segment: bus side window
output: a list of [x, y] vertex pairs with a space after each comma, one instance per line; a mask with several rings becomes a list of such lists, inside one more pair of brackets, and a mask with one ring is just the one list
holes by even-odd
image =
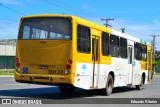
[[109, 34], [104, 32], [102, 32], [102, 55], [104, 56], [108, 56], [109, 54]]
[[142, 59], [142, 45], [140, 43], [136, 43], [136, 41], [134, 46], [135, 54], [135, 59], [141, 61]]
[[111, 56], [114, 57], [119, 57], [119, 37], [111, 34], [110, 39], [110, 48]]
[[91, 47], [90, 44], [90, 29], [87, 27], [80, 25], [78, 25], [77, 28], [77, 51], [81, 53], [90, 53], [91, 48], [90, 50]]
[[120, 57], [126, 59], [127, 57], [127, 39], [121, 38], [120, 39], [120, 44], [119, 51]]
[[143, 61], [147, 61], [147, 46], [146, 45], [142, 45], [142, 57]]

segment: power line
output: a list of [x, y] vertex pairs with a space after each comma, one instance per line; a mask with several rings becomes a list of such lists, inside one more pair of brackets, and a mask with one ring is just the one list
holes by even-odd
[[[68, 10], [74, 13], [76, 13], [77, 14], [78, 13], [78, 15], [81, 15], [81, 16], [91, 16], [91, 17], [96, 17], [98, 15], [90, 12], [86, 12], [86, 11], [80, 9], [72, 6], [73, 6], [67, 3], [66, 3], [59, 0], [57, 1], [41, 0], [44, 1], [49, 4], [57, 7], [62, 8], [66, 10]], [[61, 5], [59, 5], [60, 3]], [[79, 14], [80, 12], [81, 14]], [[64, 5], [62, 6], [62, 5]], [[68, 5], [68, 6], [67, 6]], [[64, 12], [65, 13], [65, 12]]]
[[[69, 9], [67, 6], [66, 8], [66, 3], [59, 0], [59, 4], [58, 1], [55, 1], [54, 2], [56, 2], [56, 5], [53, 1], [43, 0], [44, 1], [51, 5], [56, 6], [60, 8], [62, 8], [70, 11], [76, 13], [82, 13], [83, 15], [80, 15], [83, 16], [84, 15], [85, 17], [87, 15], [92, 17], [95, 16], [93, 17], [98, 16], [96, 14], [89, 12], [84, 11], [78, 8], [71, 6], [73, 5], [67, 4], [69, 5]], [[0, 2], [0, 6], [2, 6], [12, 11], [22, 15], [26, 15], [24, 13], [20, 12], [9, 7], [1, 3]], [[120, 27], [116, 27], [116, 25], [113, 26], [119, 29], [122, 29]], [[59, 5], [61, 4], [65, 4], [63, 6]], [[134, 31], [136, 34], [140, 34], [138, 33]], [[110, 24], [106, 25], [106, 26], [110, 26], [108, 25]], [[141, 33], [140, 35], [142, 35]]]
[[54, 6], [65, 9], [71, 11], [73, 11], [73, 9], [59, 5], [60, 4], [56, 4], [52, 2], [47, 0], [42, 0], [49, 4], [53, 6]]
[[10, 19], [10, 17], [6, 17], [0, 16], [0, 20], [1, 19], [4, 21], [9, 21], [14, 22], [18, 22], [19, 20], [11, 17]]
[[[42, 0], [44, 1], [51, 5], [61, 8], [68, 10], [72, 12], [77, 13], [78, 11], [79, 14], [77, 15], [81, 16], [85, 16], [96, 17], [97, 15], [93, 13], [84, 11], [78, 8], [74, 7], [70, 4], [63, 2], [60, 0], [56, 1]], [[139, 35], [143, 35], [144, 34], [137, 33], [137, 32], [132, 30], [132, 32]], [[115, 25], [112, 27], [115, 27], [119, 30], [123, 27], [119, 27]], [[107, 23], [105, 24], [108, 28], [109, 25], [111, 27], [108, 23], [108, 26]], [[116, 24], [118, 23], [113, 22]], [[68, 7], [65, 6], [68, 5]], [[65, 11], [64, 13], [66, 13]], [[98, 18], [97, 19], [98, 21]]]
[[[122, 22], [122, 24], [119, 25], [121, 26], [117, 25], [119, 23], [115, 22], [114, 21], [113, 27], [117, 28], [117, 30], [121, 30], [122, 33], [122, 30], [121, 29], [125, 26]], [[132, 29], [129, 29], [129, 30], [136, 35], [145, 35]], [[131, 35], [135, 36], [133, 34]], [[116, 25], [115, 26], [115, 24], [116, 24]], [[126, 32], [126, 29], [125, 30]]]
[[0, 2], [0, 6], [2, 6], [16, 13], [23, 15], [26, 15], [22, 13], [9, 7], [1, 3]]

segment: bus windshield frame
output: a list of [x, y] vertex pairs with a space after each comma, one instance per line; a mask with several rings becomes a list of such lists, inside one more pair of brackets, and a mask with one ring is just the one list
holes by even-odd
[[72, 38], [72, 25], [71, 20], [70, 18], [56, 17], [43, 17], [41, 18], [24, 18], [21, 25], [20, 24], [20, 29], [18, 37], [19, 40], [71, 40]]

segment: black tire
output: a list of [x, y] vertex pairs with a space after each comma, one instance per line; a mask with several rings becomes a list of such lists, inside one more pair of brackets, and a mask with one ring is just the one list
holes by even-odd
[[142, 75], [141, 79], [141, 83], [138, 85], [136, 85], [136, 89], [138, 90], [141, 90], [143, 85], [144, 85], [143, 80], [144, 82], [144, 77]]
[[113, 79], [112, 75], [109, 75], [107, 81], [105, 90], [104, 88], [103, 91], [104, 95], [108, 96], [111, 95], [113, 88]]
[[76, 87], [59, 87], [59, 89], [62, 93], [67, 94], [74, 94], [74, 93], [76, 89]]

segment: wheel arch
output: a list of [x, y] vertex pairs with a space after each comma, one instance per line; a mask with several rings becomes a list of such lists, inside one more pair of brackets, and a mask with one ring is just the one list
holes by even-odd
[[115, 75], [113, 71], [110, 71], [108, 75], [108, 76], [111, 75], [113, 79], [113, 85], [115, 80]]
[[144, 71], [142, 74], [143, 82], [144, 85], [145, 83], [145, 79], [146, 75]]

